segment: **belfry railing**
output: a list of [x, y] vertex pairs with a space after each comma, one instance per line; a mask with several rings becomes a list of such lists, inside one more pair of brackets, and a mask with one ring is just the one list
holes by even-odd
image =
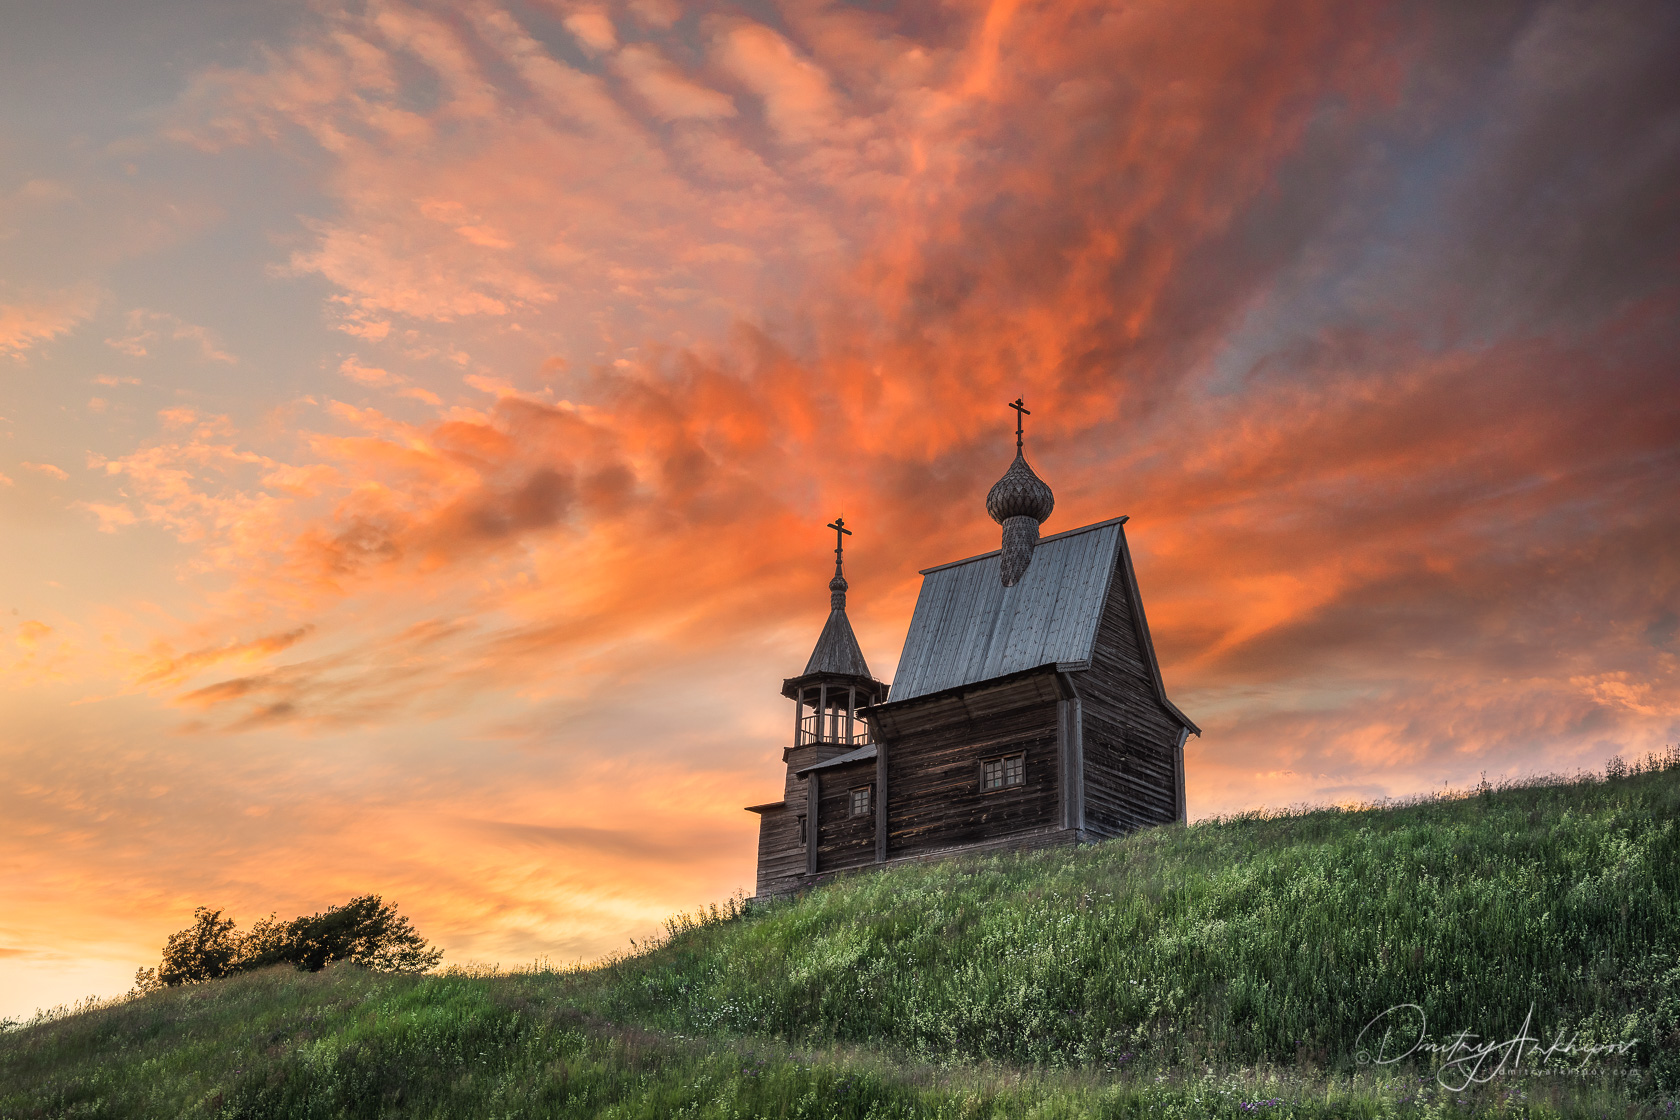
[[825, 712], [814, 712], [802, 716], [799, 722], [798, 745], [819, 742], [827, 742], [861, 746], [870, 741], [867, 721], [849, 714], [843, 709], [831, 709]]

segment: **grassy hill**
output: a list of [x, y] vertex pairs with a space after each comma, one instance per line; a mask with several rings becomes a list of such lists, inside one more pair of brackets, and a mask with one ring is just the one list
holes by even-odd
[[[441, 1116], [805, 1117], [1316, 1116], [1680, 1116], [1680, 768], [1653, 772], [1495, 790], [1398, 807], [1249, 817], [1153, 831], [1086, 849], [959, 860], [843, 879], [798, 900], [674, 920], [668, 939], [592, 969], [489, 975], [387, 976], [339, 966], [316, 975], [270, 970], [49, 1019], [0, 1035], [0, 1116]], [[1514, 1071], [1510, 1047], [1473, 1059], [1470, 1050], [1520, 1036], [1531, 1043]], [[1386, 1040], [1365, 1025], [1397, 1005]], [[1428, 1045], [1393, 1063], [1418, 1034], [1426, 1014]]]

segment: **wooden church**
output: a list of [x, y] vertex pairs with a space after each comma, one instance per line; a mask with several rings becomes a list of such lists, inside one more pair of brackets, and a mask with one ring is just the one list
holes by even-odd
[[782, 799], [748, 809], [760, 816], [757, 894], [763, 897], [798, 891], [842, 871], [969, 851], [1036, 848], [1101, 839], [1151, 825], [1185, 819], [1183, 742], [1198, 729], [1167, 697], [1149, 634], [1120, 516], [1041, 538], [1040, 526], [1053, 512], [1054, 494], [1025, 461], [1018, 399], [1017, 456], [987, 496], [987, 512], [1003, 527], [1000, 550], [927, 569], [891, 687], [872, 676], [847, 617], [843, 519], [831, 524], [838, 537], [830, 613], [803, 673], [783, 682], [782, 691], [796, 706]]

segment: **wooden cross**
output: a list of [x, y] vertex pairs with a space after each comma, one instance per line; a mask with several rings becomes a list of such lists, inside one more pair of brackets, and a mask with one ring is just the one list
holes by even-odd
[[839, 572], [843, 553], [843, 535], [852, 535], [852, 531], [844, 527], [843, 516], [837, 518], [835, 522], [829, 523], [827, 527], [836, 530], [837, 546], [835, 550], [837, 561], [837, 573]]
[[1023, 448], [1023, 416], [1031, 413], [1025, 408], [1023, 399], [1019, 397], [1015, 402], [1011, 402], [1008, 406], [1017, 411], [1017, 444], [1018, 452]]

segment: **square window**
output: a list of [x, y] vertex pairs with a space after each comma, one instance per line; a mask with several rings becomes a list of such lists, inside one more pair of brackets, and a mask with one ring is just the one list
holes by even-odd
[[987, 760], [982, 763], [981, 778], [982, 791], [1024, 785], [1024, 753], [997, 759]]
[[850, 816], [855, 817], [867, 816], [872, 810], [872, 787], [866, 786], [852, 789], [850, 793]]

